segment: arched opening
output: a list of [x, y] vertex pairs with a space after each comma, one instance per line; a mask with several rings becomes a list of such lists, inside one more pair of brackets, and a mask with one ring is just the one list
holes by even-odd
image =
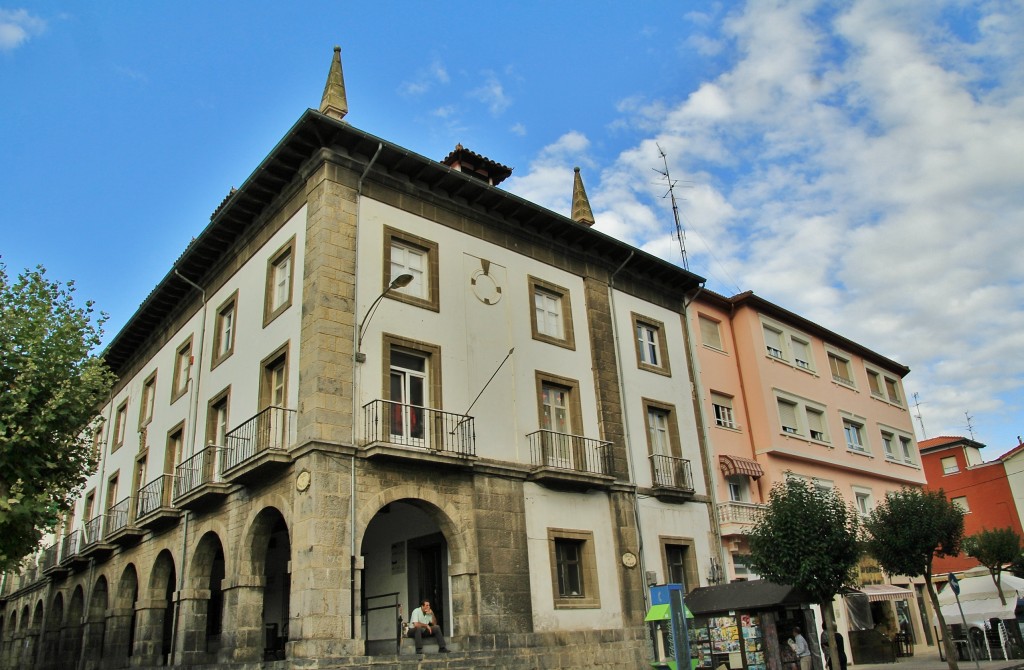
[[430, 600], [438, 620], [447, 635], [453, 630], [448, 569], [449, 563], [448, 543], [438, 519], [443, 519], [443, 513], [434, 506], [419, 500], [406, 499], [385, 504], [368, 523], [360, 548], [364, 563], [361, 586], [363, 635], [368, 653], [387, 653], [394, 648], [397, 613], [390, 603], [401, 605], [403, 618], [407, 620], [410, 613], [424, 599]]
[[26, 650], [24, 659], [34, 667], [37, 660], [41, 661], [46, 660], [41, 658], [44, 652], [42, 642], [40, 638], [44, 620], [44, 608], [42, 600], [38, 600], [32, 616], [32, 622], [29, 634], [32, 639], [31, 644], [31, 648]]
[[166, 549], [159, 553], [155, 562], [150, 581], [150, 587], [151, 597], [154, 603], [162, 603], [162, 607], [152, 612], [152, 618], [149, 624], [155, 637], [155, 643], [152, 652], [158, 655], [164, 665], [169, 664], [173, 648], [173, 636], [175, 612], [176, 572], [172, 554]]
[[50, 608], [47, 613], [43, 649], [43, 667], [60, 667], [59, 645], [61, 628], [64, 620], [64, 601], [63, 594], [58, 592], [54, 596]]
[[120, 655], [125, 658], [125, 666], [134, 653], [134, 646], [137, 623], [137, 615], [136, 606], [138, 598], [138, 578], [134, 564], [129, 564], [125, 569], [119, 582], [116, 607], [121, 614], [121, 630], [117, 631], [119, 642], [116, 646], [120, 651]]
[[206, 597], [189, 602], [190, 614], [186, 616], [183, 625], [191, 628], [184, 631], [186, 638], [191, 637], [201, 644], [186, 645], [191, 649], [198, 649], [209, 654], [216, 654], [221, 645], [221, 635], [223, 631], [224, 603], [223, 583], [225, 575], [225, 561], [223, 547], [217, 534], [211, 531], [203, 535], [199, 542], [191, 564], [190, 584]]
[[79, 584], [74, 590], [70, 599], [67, 616], [62, 636], [63, 640], [61, 654], [61, 659], [75, 659], [76, 665], [78, 659], [81, 655], [82, 647], [84, 604], [84, 591]]
[[265, 634], [264, 657], [270, 659], [282, 659], [286, 657], [286, 644], [288, 640], [288, 625], [290, 613], [290, 583], [289, 564], [291, 556], [289, 533], [284, 519], [274, 510], [276, 516], [271, 527], [264, 554], [263, 625]]
[[86, 653], [89, 658], [97, 662], [104, 657], [106, 624], [106, 612], [109, 606], [108, 585], [106, 577], [101, 575], [94, 584], [90, 600], [86, 619], [85, 644]]

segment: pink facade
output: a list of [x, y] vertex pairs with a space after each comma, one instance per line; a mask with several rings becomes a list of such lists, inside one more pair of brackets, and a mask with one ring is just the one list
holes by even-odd
[[794, 475], [837, 490], [865, 514], [890, 491], [906, 486], [921, 486], [925, 483], [902, 382], [909, 369], [750, 293], [727, 298], [705, 291], [695, 302], [689, 316], [694, 335], [699, 384], [710, 449], [715, 462], [717, 500], [727, 579], [746, 578], [747, 569], [728, 558], [746, 550], [744, 535], [759, 504], [766, 502], [772, 485]]

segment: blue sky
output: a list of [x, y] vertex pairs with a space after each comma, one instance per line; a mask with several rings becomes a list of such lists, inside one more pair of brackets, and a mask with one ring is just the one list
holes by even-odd
[[431, 158], [443, 158], [457, 142], [515, 168], [507, 189], [567, 215], [574, 166], [580, 165], [600, 229], [675, 262], [680, 259], [656, 145], [665, 149], [680, 200], [691, 270], [708, 278], [708, 288], [729, 295], [748, 289], [912, 367], [905, 390], [919, 395], [918, 437], [968, 433], [966, 412], [990, 459], [1010, 448], [1024, 432], [1024, 93], [1024, 7], [1012, 1], [684, 2], [451, 2], [191, 3], [6, 3], [0, 2], [0, 254], [10, 273], [42, 263], [54, 279], [75, 280], [80, 294], [109, 314], [108, 336], [120, 329], [233, 186], [239, 186], [306, 108], [318, 106], [334, 44], [341, 44], [352, 124]]

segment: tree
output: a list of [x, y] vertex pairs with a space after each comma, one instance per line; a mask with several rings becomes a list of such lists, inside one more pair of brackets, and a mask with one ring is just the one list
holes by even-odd
[[[801, 479], [789, 478], [772, 486], [767, 506], [748, 537], [751, 566], [762, 576], [773, 582], [792, 585], [804, 589], [822, 608], [829, 640], [835, 640], [835, 625], [832, 602], [843, 586], [849, 583], [862, 551], [859, 541], [859, 516], [835, 489], [821, 489]], [[829, 644], [833, 668], [840, 668], [837, 645]]]
[[[868, 532], [867, 549], [886, 572], [910, 577], [923, 576], [933, 608], [937, 615], [942, 631], [947, 630], [931, 578], [934, 557], [958, 556], [964, 532], [963, 512], [959, 507], [947, 499], [943, 491], [927, 491], [911, 488], [904, 488], [899, 491], [887, 493], [885, 500], [874, 509], [865, 525]], [[956, 654], [950, 636], [946, 633], [944, 640], [946, 660], [951, 670], [957, 670]]]
[[1006, 600], [1001, 588], [1001, 573], [1006, 565], [1011, 563], [1021, 555], [1021, 537], [1009, 527], [1000, 529], [986, 530], [965, 538], [963, 542], [963, 549], [966, 554], [975, 558], [989, 570], [1000, 597], [1002, 605], [1006, 606]]
[[92, 302], [80, 307], [73, 302], [74, 283], [61, 284], [47, 280], [43, 267], [23, 272], [13, 283], [9, 281], [5, 265], [0, 262], [0, 465], [0, 570], [12, 567], [38, 545], [43, 533], [54, 529], [60, 515], [70, 509], [95, 464], [91, 445], [98, 407], [110, 391], [114, 377], [102, 360], [91, 353], [100, 343], [105, 315], [94, 319]]

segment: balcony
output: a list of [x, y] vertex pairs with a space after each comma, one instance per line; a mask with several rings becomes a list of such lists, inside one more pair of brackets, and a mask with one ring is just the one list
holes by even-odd
[[171, 497], [174, 475], [164, 474], [149, 482], [139, 490], [137, 499], [136, 518], [138, 524], [141, 528], [157, 531], [176, 524], [182, 512], [171, 504]]
[[722, 536], [747, 535], [752, 527], [756, 524], [766, 506], [756, 503], [734, 501], [718, 504], [718, 515]]
[[272, 405], [226, 434], [226, 448], [221, 456], [220, 471], [223, 480], [228, 483], [251, 484], [264, 480], [270, 475], [289, 467], [292, 460], [287, 450], [295, 443], [296, 425], [296, 411]]
[[404, 404], [386, 400], [376, 400], [364, 405], [364, 453], [367, 458], [376, 459], [427, 461], [444, 465], [465, 466], [468, 460], [475, 458], [475, 421], [473, 417], [420, 406]]
[[60, 577], [67, 573], [67, 568], [61, 565], [59, 561], [60, 549], [60, 543], [56, 542], [43, 549], [40, 561], [40, 565], [44, 575], [54, 577]]
[[115, 544], [105, 541], [106, 520], [107, 516], [102, 514], [89, 519], [85, 524], [83, 545], [81, 549], [82, 556], [86, 558], [94, 558], [100, 561], [104, 560], [109, 557], [115, 548]]
[[535, 466], [528, 479], [552, 488], [578, 490], [607, 486], [615, 480], [611, 473], [611, 442], [542, 429], [526, 435], [530, 443], [531, 462]]
[[143, 535], [142, 529], [135, 525], [131, 516], [132, 498], [125, 498], [109, 508], [106, 517], [106, 524], [104, 536], [107, 541], [122, 546], [127, 546], [137, 543]]
[[60, 549], [59, 561], [61, 565], [74, 569], [82, 567], [88, 563], [88, 558], [81, 556], [81, 550], [84, 544], [84, 534], [82, 530], [76, 530], [65, 535], [61, 542]]
[[232, 485], [222, 480], [220, 473], [220, 464], [225, 448], [210, 444], [176, 467], [174, 489], [174, 502], [179, 508], [194, 510], [206, 509], [218, 503], [227, 495]]
[[666, 502], [684, 502], [693, 498], [695, 492], [692, 479], [691, 464], [689, 460], [672, 456], [657, 454], [649, 455], [655, 497]]

